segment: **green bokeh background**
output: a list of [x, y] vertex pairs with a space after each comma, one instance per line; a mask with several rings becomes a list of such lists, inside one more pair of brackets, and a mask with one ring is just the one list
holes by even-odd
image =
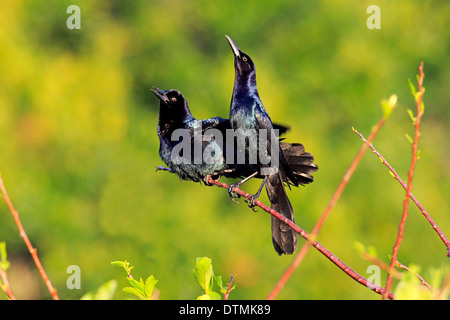
[[[351, 131], [352, 125], [366, 136], [382, 115], [379, 101], [397, 93], [399, 104], [374, 144], [405, 180], [412, 152], [404, 133], [414, 134], [406, 109], [416, 108], [406, 80], [415, 80], [420, 62], [424, 61], [426, 93], [424, 99], [426, 109], [421, 128], [420, 159], [416, 168], [413, 192], [445, 233], [450, 234], [450, 146], [449, 119], [450, 48], [449, 1], [236, 1], [0, 1], [0, 172], [27, 232], [62, 299], [77, 299], [111, 279], [119, 279], [119, 289], [127, 285], [123, 270], [110, 265], [110, 261], [127, 259], [135, 266], [134, 277], [153, 275], [159, 280], [160, 299], [195, 299], [201, 292], [191, 273], [197, 256], [210, 256], [216, 273], [227, 279], [232, 273], [237, 275], [237, 286], [230, 299], [264, 299], [294, 257], [276, 255], [270, 237], [270, 216], [261, 210], [254, 214], [244, 203], [232, 204], [225, 190], [184, 181], [167, 172], [156, 172], [154, 167], [163, 164], [158, 155], [159, 142], [156, 133], [158, 102], [149, 89], [153, 84], [163, 89], [176, 88], [185, 95], [196, 118], [228, 115], [234, 75], [232, 53], [224, 36], [228, 35], [255, 61], [260, 95], [273, 121], [292, 126], [286, 140], [301, 142], [313, 153], [320, 168], [313, 184], [289, 192], [299, 226], [309, 232], [325, 208], [344, 173], [363, 142]], [[387, 261], [397, 234], [405, 192], [373, 154], [367, 153], [317, 239], [363, 277], [370, 263], [362, 259], [354, 247], [355, 241], [375, 247], [381, 260]], [[311, 251], [277, 298], [282, 299], [379, 299], [378, 295], [352, 280], [315, 250]], [[18, 299], [47, 299], [51, 298], [32, 262], [5, 203], [0, 202], [0, 241], [6, 241], [11, 267], [7, 274]], [[445, 247], [416, 207], [412, 205], [398, 259], [404, 264], [421, 265], [424, 278], [430, 269], [447, 263]], [[68, 30], [66, 8], [73, 3], [81, 8], [81, 30]], [[373, 3], [381, 8], [381, 30], [368, 30], [366, 8]], [[68, 265], [81, 266], [81, 290], [66, 289]], [[253, 192], [260, 183], [252, 180], [243, 189]], [[128, 298], [118, 289], [115, 299]]]

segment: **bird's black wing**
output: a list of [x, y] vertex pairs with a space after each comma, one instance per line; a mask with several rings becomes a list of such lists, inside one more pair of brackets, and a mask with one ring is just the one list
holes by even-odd
[[[278, 139], [275, 134], [274, 127], [269, 116], [265, 113], [259, 112], [255, 112], [256, 126], [256, 130], [265, 129], [267, 133], [267, 150], [269, 154], [272, 158], [277, 156], [272, 154], [272, 150], [276, 151], [276, 147], [278, 147], [278, 168], [277, 169], [281, 171], [281, 175], [284, 181], [294, 184], [295, 186], [299, 186], [293, 171], [290, 167], [283, 150], [280, 147]], [[272, 141], [276, 141], [279, 146], [272, 146]]]

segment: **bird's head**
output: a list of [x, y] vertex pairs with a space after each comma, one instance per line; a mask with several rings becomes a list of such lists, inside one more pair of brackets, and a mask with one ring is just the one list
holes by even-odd
[[240, 76], [249, 76], [255, 73], [255, 66], [252, 60], [246, 53], [242, 52], [239, 48], [233, 41], [230, 37], [226, 35], [226, 37], [229, 43], [235, 57], [235, 64], [236, 74]]
[[153, 85], [153, 89], [150, 89], [160, 101], [160, 116], [169, 117], [174, 119], [177, 118], [183, 120], [192, 115], [191, 114], [186, 100], [180, 91], [173, 89], [164, 91]]
[[184, 105], [185, 100], [183, 96], [178, 90], [174, 90], [174, 89], [164, 91], [153, 85], [153, 89], [150, 89], [160, 101], [160, 105], [163, 105], [171, 109], [179, 107]]

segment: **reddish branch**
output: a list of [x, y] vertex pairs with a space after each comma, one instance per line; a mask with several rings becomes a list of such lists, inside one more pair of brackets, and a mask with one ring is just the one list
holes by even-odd
[[[434, 289], [425, 281], [423, 277], [416, 273], [415, 272], [416, 277], [421, 281], [421, 283], [433, 292], [434, 292]], [[408, 270], [406, 271], [412, 272], [412, 270], [397, 260], [396, 262], [396, 266], [401, 269]]]
[[0, 188], [2, 192], [4, 199], [8, 206], [17, 226], [19, 230], [20, 235], [25, 243], [39, 271], [40, 275], [44, 281], [51, 295], [54, 300], [59, 300], [57, 292], [54, 288], [49, 279], [41, 263], [37, 254], [37, 249], [33, 247], [26, 233], [20, 220], [18, 212], [15, 210], [13, 205], [8, 195], [2, 179], [0, 176]]
[[[327, 206], [311, 232], [310, 237], [314, 239], [318, 234], [324, 223], [340, 197], [364, 154], [368, 148], [367, 144], [363, 144], [345, 173]], [[311, 246], [311, 242], [309, 241], [304, 243], [301, 249], [281, 277], [268, 296], [267, 299], [272, 301], [277, 296], [291, 276], [300, 264]], [[373, 141], [382, 127], [383, 127], [386, 121], [387, 117], [383, 116], [373, 129], [369, 137], [369, 141]]]
[[418, 91], [415, 97], [416, 105], [416, 112], [417, 114], [414, 125], [415, 125], [415, 129], [414, 140], [412, 144], [412, 156], [410, 168], [408, 174], [408, 181], [406, 190], [406, 194], [403, 203], [403, 211], [398, 233], [396, 241], [394, 245], [393, 250], [390, 266], [390, 270], [387, 278], [386, 285], [386, 292], [382, 294], [383, 299], [387, 299], [387, 293], [392, 284], [392, 274], [394, 270], [397, 259], [399, 249], [403, 236], [404, 227], [408, 214], [408, 204], [412, 188], [412, 183], [415, 166], [417, 159], [417, 154], [418, 142], [420, 135], [420, 124], [421, 118], [423, 114], [422, 101], [422, 97], [424, 92], [422, 86], [424, 77], [423, 68], [423, 61], [419, 67]]
[[229, 295], [233, 288], [232, 285], [235, 279], [234, 275], [231, 275], [231, 277], [229, 283], [227, 285], [227, 290], [224, 294], [224, 300], [228, 300]]
[[[263, 203], [258, 199], [255, 204], [262, 209], [278, 219], [290, 227], [306, 240], [315, 248], [338, 267], [357, 282], [367, 287], [373, 291], [379, 294], [383, 294], [385, 292], [383, 288], [369, 281], [357, 273], [349, 267], [343, 262], [334, 255], [327, 249], [314, 239], [306, 232], [290, 220], [285, 217], [276, 211], [270, 208]], [[216, 181], [212, 179], [208, 179], [208, 183], [224, 188], [228, 190], [229, 185]], [[237, 186], [233, 191], [243, 197], [247, 198], [249, 194], [241, 190]], [[394, 299], [394, 295], [388, 291], [387, 295], [390, 299]]]
[[[411, 192], [409, 195], [411, 200], [413, 201], [431, 225], [438, 235], [443, 242], [447, 249], [447, 256], [450, 256], [450, 242], [425, 209], [415, 196]], [[363, 135], [353, 128], [353, 131], [358, 134], [365, 143], [371, 148], [373, 153], [378, 156], [378, 157], [382, 162], [390, 171], [394, 177], [402, 186], [406, 191], [407, 186], [403, 180], [400, 177], [395, 170], [387, 161], [373, 146], [370, 142], [365, 139]]]

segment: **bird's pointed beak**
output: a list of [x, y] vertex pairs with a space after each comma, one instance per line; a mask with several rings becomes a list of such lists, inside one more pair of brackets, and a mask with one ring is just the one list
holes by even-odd
[[166, 102], [165, 103], [169, 102], [169, 98], [165, 95], [164, 91], [163, 91], [155, 86], [153, 86], [153, 89], [149, 89], [155, 94], [156, 98], [157, 96], [162, 102]]
[[227, 39], [235, 56], [239, 58], [240, 56], [240, 50], [239, 48], [228, 35], [225, 35], [225, 36]]

